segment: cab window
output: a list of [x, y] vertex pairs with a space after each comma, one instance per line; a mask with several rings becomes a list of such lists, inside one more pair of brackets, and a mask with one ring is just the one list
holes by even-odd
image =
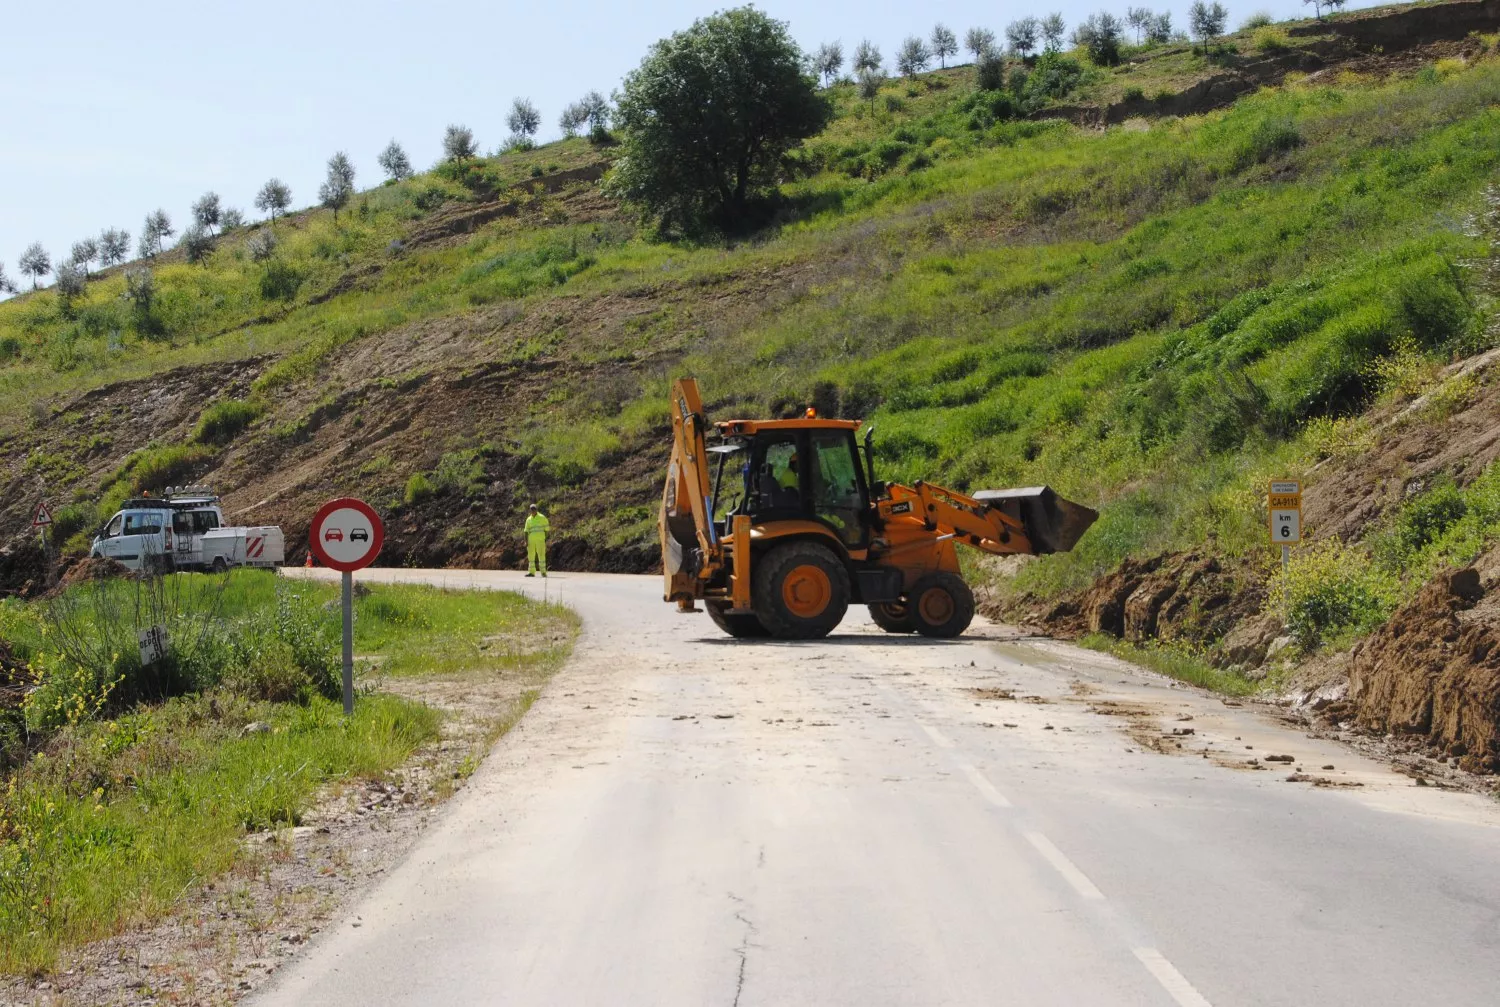
[[124, 518], [123, 535], [150, 535], [159, 534], [162, 529], [162, 522], [160, 514], [148, 512], [126, 514]]
[[106, 527], [104, 533], [104, 538], [111, 538], [118, 537], [121, 533], [123, 522], [123, 515], [117, 514], [109, 523]]
[[723, 525], [728, 533], [729, 520], [733, 515], [745, 512], [749, 471], [750, 452], [747, 444], [733, 445], [733, 450], [718, 451], [717, 468], [713, 498], [714, 520]]
[[798, 446], [794, 434], [763, 440], [758, 444], [755, 489], [758, 499], [757, 513], [768, 511], [800, 511], [802, 506]]
[[200, 533], [217, 529], [219, 525], [218, 515], [212, 511], [200, 511], [192, 513], [193, 523], [193, 532]]
[[831, 526], [845, 544], [858, 544], [864, 537], [863, 517], [866, 506], [859, 475], [852, 435], [844, 431], [813, 431], [810, 438], [813, 460], [811, 471], [811, 492], [815, 516]]

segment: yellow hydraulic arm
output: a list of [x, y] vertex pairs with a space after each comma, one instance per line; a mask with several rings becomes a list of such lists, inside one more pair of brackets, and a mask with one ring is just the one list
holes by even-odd
[[880, 517], [885, 521], [898, 520], [907, 515], [927, 529], [987, 552], [997, 554], [1030, 553], [1034, 551], [1023, 522], [977, 499], [947, 488], [919, 480], [912, 486], [888, 484], [889, 498], [879, 502]]

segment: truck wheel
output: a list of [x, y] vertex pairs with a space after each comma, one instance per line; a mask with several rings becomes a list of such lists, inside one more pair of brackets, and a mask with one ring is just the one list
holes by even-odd
[[975, 612], [975, 604], [971, 590], [961, 577], [951, 573], [937, 572], [925, 575], [919, 579], [910, 595], [909, 606], [917, 632], [925, 636], [937, 638], [949, 638], [959, 636], [970, 624]]
[[916, 631], [917, 627], [909, 606], [901, 602], [885, 602], [867, 605], [872, 619], [881, 629], [889, 633], [911, 633]]
[[764, 638], [769, 634], [754, 614], [730, 614], [725, 606], [705, 601], [705, 607], [713, 623], [730, 636], [738, 638]]
[[229, 568], [226, 560], [222, 557], [216, 557], [213, 561], [211, 571], [216, 574], [222, 574], [227, 573]]
[[811, 639], [824, 637], [840, 623], [846, 613], [851, 592], [849, 576], [842, 562], [829, 548], [813, 542], [801, 541], [776, 547], [757, 560], [753, 576], [753, 604], [759, 621], [772, 637], [784, 639]]

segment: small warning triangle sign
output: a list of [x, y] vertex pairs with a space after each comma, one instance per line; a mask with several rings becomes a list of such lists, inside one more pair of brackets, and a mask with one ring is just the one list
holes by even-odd
[[53, 517], [45, 501], [39, 503], [34, 513], [32, 524], [32, 528], [43, 528], [53, 524]]

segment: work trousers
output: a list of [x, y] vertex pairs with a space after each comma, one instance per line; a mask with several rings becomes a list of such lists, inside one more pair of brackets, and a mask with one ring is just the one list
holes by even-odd
[[546, 537], [544, 533], [530, 533], [527, 538], [528, 572], [540, 572], [544, 574], [547, 572], [545, 552], [546, 552]]

